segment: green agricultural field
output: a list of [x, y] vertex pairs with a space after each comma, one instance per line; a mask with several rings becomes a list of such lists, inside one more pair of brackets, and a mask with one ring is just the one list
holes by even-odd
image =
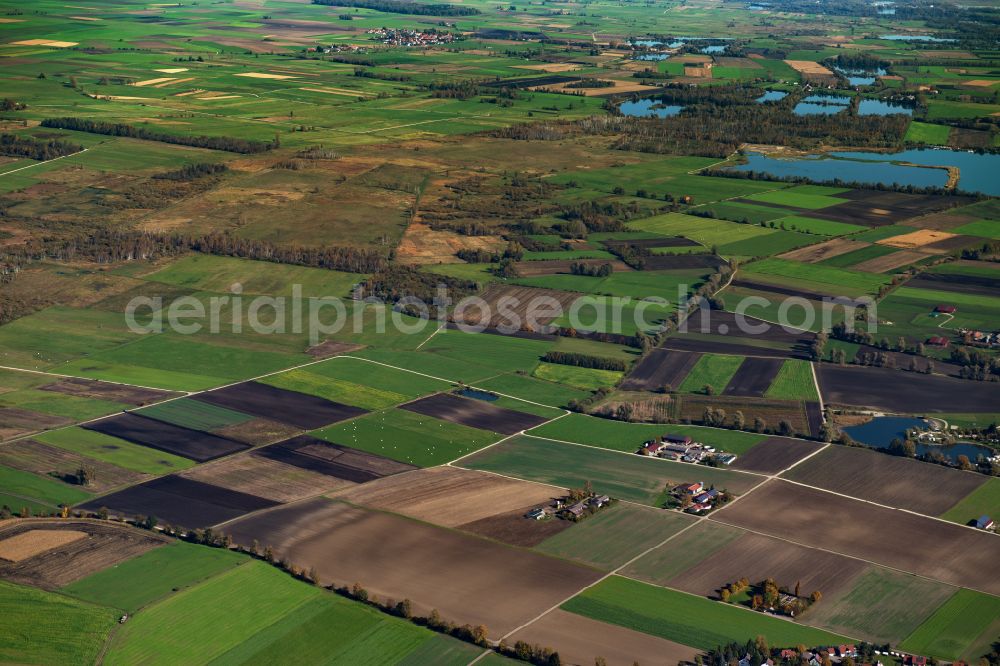
[[197, 430], [209, 431], [245, 422], [254, 418], [253, 416], [234, 410], [187, 398], [182, 398], [177, 400], [172, 400], [135, 411], [139, 415]]
[[914, 121], [910, 123], [904, 138], [905, 142], [912, 143], [935, 145], [947, 145], [951, 128], [945, 125], [941, 125]]
[[29, 389], [0, 393], [0, 408], [7, 407], [26, 410], [59, 416], [76, 421], [88, 420], [116, 412], [128, 407], [128, 405], [111, 401], [63, 394], [57, 392]]
[[666, 539], [691, 523], [692, 519], [682, 514], [637, 506], [632, 504], [619, 503], [606, 508], [539, 544], [536, 549], [557, 556], [577, 560], [589, 565], [608, 571], [616, 568]]
[[996, 220], [980, 220], [963, 225], [950, 230], [953, 233], [962, 234], [987, 238], [995, 240], [1000, 239], [1000, 221]]
[[574, 388], [592, 391], [602, 388], [613, 388], [622, 378], [625, 372], [617, 371], [584, 368], [548, 363], [540, 363], [533, 372], [531, 376], [544, 380], [568, 385]]
[[563, 418], [530, 431], [534, 435], [627, 452], [636, 451], [646, 441], [665, 434], [687, 435], [698, 441], [741, 455], [767, 437], [762, 435], [738, 431], [679, 424], [659, 425], [629, 423], [579, 414], [571, 414]]
[[967, 524], [977, 519], [981, 516], [985, 515], [995, 518], [1000, 515], [1000, 478], [990, 478], [987, 482], [981, 485], [946, 512], [940, 516], [947, 520], [961, 524]]
[[705, 650], [733, 641], [741, 643], [763, 635], [771, 646], [821, 645], [850, 642], [846, 637], [696, 596], [650, 585], [614, 575], [560, 606], [565, 610], [598, 620], [618, 625]]
[[743, 535], [745, 531], [725, 524], [708, 521], [701, 521], [663, 545], [654, 549], [623, 569], [621, 573], [626, 576], [662, 586]]
[[873, 244], [854, 251], [828, 258], [818, 263], [824, 266], [828, 266], [838, 268], [849, 268], [863, 262], [900, 251], [890, 246]]
[[43, 666], [54, 664], [91, 664], [96, 662], [102, 646], [116, 623], [119, 615], [115, 610], [72, 599], [62, 595], [0, 581], [0, 615], [3, 619], [3, 634], [0, 640], [0, 662], [11, 664], [37, 664]]
[[781, 228], [791, 230], [826, 236], [839, 236], [864, 231], [868, 227], [858, 225], [793, 215], [777, 219], [772, 222]]
[[72, 427], [49, 432], [36, 436], [35, 439], [50, 445], [139, 472], [153, 474], [164, 474], [188, 468], [195, 464], [191, 460], [119, 439], [111, 436], [77, 427]]
[[721, 393], [725, 388], [742, 363], [745, 358], [738, 356], [715, 354], [704, 354], [698, 360], [680, 386], [675, 389], [681, 392], [692, 393], [703, 392], [706, 386], [711, 386], [714, 393]]
[[880, 287], [890, 281], [889, 277], [814, 264], [807, 264], [789, 260], [774, 258], [770, 258], [745, 266], [744, 271], [754, 278], [780, 286], [813, 290], [834, 295], [857, 296], [868, 294], [874, 295]]
[[184, 542], [174, 542], [165, 546], [159, 547], [107, 569], [94, 573], [63, 588], [63, 593], [80, 599], [131, 613], [168, 596], [173, 592], [190, 587], [234, 567], [250, 561], [248, 557], [229, 550], [205, 547]]
[[617, 498], [654, 506], [661, 505], [664, 487], [700, 480], [707, 484], [728, 489], [737, 494], [746, 491], [758, 482], [758, 477], [731, 471], [687, 464], [569, 444], [528, 436], [523, 436], [505, 441], [460, 462], [461, 467], [484, 470], [563, 487], [581, 487], [589, 480], [596, 491]]
[[900, 648], [912, 652], [950, 660], [961, 659], [971, 661], [987, 653], [992, 642], [996, 641], [997, 631], [1000, 626], [1000, 598], [961, 588], [942, 605], [922, 624], [900, 644]]
[[[78, 488], [53, 478], [40, 476], [27, 472], [6, 467], [0, 466], [0, 487], [5, 495], [9, 495], [18, 498], [23, 502], [36, 502], [47, 505], [53, 510], [60, 505], [72, 505], [90, 498], [90, 494]], [[11, 508], [20, 508], [19, 504]]]
[[747, 196], [750, 200], [782, 205], [796, 208], [813, 209], [820, 209], [839, 204], [846, 203], [846, 199], [833, 196], [830, 194], [842, 193], [848, 190], [833, 188], [819, 188], [815, 186], [798, 186], [771, 192], [764, 192]]
[[859, 575], [847, 589], [835, 595], [827, 595], [803, 616], [803, 622], [873, 642], [897, 645], [953, 594], [954, 590], [951, 586], [911, 575], [872, 565]]
[[293, 391], [317, 396], [327, 399], [368, 409], [380, 409], [393, 406], [407, 401], [408, 395], [324, 376], [313, 371], [309, 368], [299, 369], [263, 378], [262, 383]]
[[764, 395], [769, 398], [792, 400], [818, 401], [819, 397], [810, 362], [796, 359], [789, 359], [784, 361], [777, 375]]
[[752, 224], [741, 224], [724, 220], [716, 220], [677, 213], [669, 213], [629, 223], [629, 228], [669, 236], [682, 236], [696, 241], [706, 246], [723, 245], [756, 237], [768, 235], [774, 231]]
[[572, 400], [578, 400], [585, 399], [590, 393], [561, 384], [541, 380], [518, 374], [505, 374], [477, 383], [475, 387], [487, 390], [509, 395], [539, 403], [559, 407], [564, 407]]
[[403, 462], [425, 467], [446, 463], [495, 442], [503, 436], [498, 434], [398, 409], [388, 409], [314, 431], [313, 435], [331, 442], [385, 456]]

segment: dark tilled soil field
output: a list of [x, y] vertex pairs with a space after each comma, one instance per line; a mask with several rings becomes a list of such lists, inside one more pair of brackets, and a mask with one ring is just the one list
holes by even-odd
[[169, 391], [141, 388], [81, 378], [66, 378], [38, 388], [42, 390], [83, 397], [100, 399], [140, 406], [179, 395]]
[[675, 389], [680, 385], [701, 356], [701, 353], [690, 353], [655, 349], [644, 357], [634, 368], [621, 385], [622, 390], [639, 390], [656, 391], [667, 385]]
[[458, 529], [515, 546], [530, 548], [574, 525], [570, 520], [552, 519], [540, 521], [526, 518], [525, 514], [539, 504], [531, 504], [512, 511], [498, 514], [455, 526]]
[[806, 545], [821, 544], [823, 549], [855, 557], [941, 581], [993, 594], [1000, 594], [1000, 539], [991, 534], [898, 510], [879, 507], [868, 503], [774, 479], [732, 504], [713, 513], [711, 519]]
[[927, 252], [933, 252], [939, 254], [945, 254], [975, 246], [981, 246], [983, 243], [983, 239], [971, 236], [961, 235], [945, 239], [923, 246], [920, 250]]
[[738, 317], [734, 312], [712, 309], [699, 309], [691, 314], [680, 330], [682, 332], [730, 335], [736, 340], [741, 336], [749, 337], [792, 345], [801, 344], [809, 347], [816, 335], [809, 331], [783, 328], [779, 325], [749, 316]]
[[1000, 279], [981, 276], [942, 274], [925, 273], [905, 283], [907, 287], [920, 288], [990, 296], [996, 296], [1000, 291]]
[[416, 469], [416, 467], [377, 455], [330, 443], [307, 435], [303, 435], [254, 451], [251, 455], [263, 457], [307, 470], [356, 483], [362, 483], [405, 471]]
[[809, 426], [809, 433], [815, 437], [819, 437], [823, 423], [823, 410], [820, 402], [804, 402], [806, 416]]
[[750, 279], [739, 278], [733, 281], [733, 286], [746, 288], [762, 292], [767, 292], [817, 301], [827, 301], [838, 304], [850, 304], [859, 302], [852, 298], [836, 292], [837, 288], [833, 287], [827, 293], [777, 285], [772, 283]]
[[864, 499], [933, 516], [942, 514], [989, 479], [985, 476], [855, 447], [831, 446], [783, 475], [788, 479]]
[[808, 211], [808, 217], [872, 226], [882, 226], [897, 223], [932, 211], [972, 202], [969, 197], [944, 197], [932, 195], [919, 195], [868, 190], [854, 190], [837, 196], [849, 200], [844, 204], [840, 204], [823, 209]]
[[727, 339], [732, 342], [712, 340], [679, 334], [667, 338], [660, 348], [681, 352], [706, 353], [714, 353], [749, 356], [749, 355], [768, 356], [781, 359], [790, 358], [808, 358], [805, 351], [793, 348], [782, 349], [756, 346], [742, 342], [743, 338], [733, 336]]
[[203, 528], [233, 519], [252, 511], [275, 506], [276, 502], [252, 495], [177, 476], [170, 475], [99, 498], [80, 505], [83, 510], [96, 511], [105, 506], [112, 514], [128, 517], [139, 516], [156, 516], [161, 522], [192, 529]]
[[130, 413], [124, 413], [86, 424], [81, 427], [116, 437], [148, 447], [185, 457], [199, 462], [203, 462], [248, 448], [245, 444], [203, 432], [182, 427]]
[[783, 363], [782, 359], [747, 357], [742, 363], [724, 390], [724, 395], [747, 397], [762, 397], [767, 390], [778, 373]]
[[0, 541], [22, 534], [50, 530], [69, 531], [86, 533], [85, 537], [15, 562], [0, 559], [0, 578], [18, 583], [54, 590], [168, 542], [167, 538], [152, 532], [106, 521], [49, 519], [12, 520], [0, 528]]
[[288, 424], [304, 429], [314, 429], [367, 413], [367, 410], [334, 402], [318, 397], [254, 382], [246, 382], [239, 384], [195, 395], [194, 399]]
[[482, 401], [463, 398], [450, 394], [437, 394], [402, 405], [402, 409], [460, 424], [508, 435], [532, 428], [546, 421], [546, 418], [494, 406]]
[[641, 248], [680, 247], [690, 247], [699, 245], [696, 241], [682, 237], [666, 237], [662, 238], [639, 239], [629, 240], [613, 240], [615, 239], [600, 241], [604, 246], [609, 248], [618, 247], [629, 245]]
[[745, 576], [753, 583], [772, 577], [780, 586], [792, 588], [799, 582], [804, 595], [818, 589], [825, 595], [832, 595], [850, 585], [855, 577], [868, 566], [859, 560], [812, 548], [792, 544], [770, 537], [748, 532], [667, 582], [669, 586], [699, 595], [716, 598], [720, 588]]
[[935, 375], [925, 375], [884, 368], [837, 366], [829, 364], [817, 364], [816, 369], [821, 392], [825, 403], [863, 407], [904, 414], [941, 413], [993, 413], [1000, 404], [1000, 383], [973, 381]]
[[773, 474], [785, 469], [799, 460], [821, 448], [821, 444], [805, 440], [777, 437], [771, 437], [753, 447], [741, 456], [730, 466], [734, 469], [767, 474]]
[[314, 566], [322, 584], [350, 585], [357, 582], [379, 598], [411, 599], [417, 613], [423, 615], [436, 608], [444, 618], [460, 624], [485, 624], [494, 639], [535, 617], [601, 577], [600, 571], [390, 514], [366, 510], [330, 500], [314, 499], [256, 514], [227, 525], [225, 530], [237, 543], [270, 545], [279, 557], [307, 570]]
[[15, 407], [0, 407], [0, 440], [18, 436], [22, 434], [35, 432], [52, 428], [71, 423], [72, 420], [64, 417], [45, 414]]

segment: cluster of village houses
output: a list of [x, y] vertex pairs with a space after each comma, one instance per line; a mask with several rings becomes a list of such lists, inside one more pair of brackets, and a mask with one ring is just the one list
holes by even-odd
[[669, 460], [692, 463], [704, 463], [710, 460], [727, 466], [736, 460], [736, 454], [716, 451], [713, 447], [693, 441], [692, 437], [667, 434], [660, 438], [647, 442], [636, 452], [642, 455], [653, 456]]
[[990, 347], [1000, 346], [1000, 331], [988, 332], [966, 329], [960, 329], [959, 332], [962, 336], [965, 343], [975, 345]]
[[592, 494], [581, 499], [559, 498], [555, 499], [549, 506], [534, 508], [526, 514], [527, 519], [542, 520], [554, 516], [569, 520], [576, 521], [584, 517], [589, 513], [593, 513], [611, 504], [612, 500], [608, 495]]
[[390, 46], [415, 47], [447, 44], [455, 41], [455, 34], [433, 30], [425, 31], [410, 29], [379, 28], [367, 30], [366, 34], [373, 35], [375, 39]]
[[[798, 650], [792, 649], [782, 649], [779, 656], [782, 661], [804, 661], [810, 666], [822, 666], [825, 658], [829, 658], [831, 663], [838, 664], [849, 658], [855, 661], [859, 656], [859, 649], [854, 645], [837, 645], [839, 646], [818, 647], [800, 654]], [[900, 660], [904, 666], [928, 666], [928, 657], [913, 655], [892, 651], [877, 650], [873, 651], [876, 659], [874, 663], [863, 662], [860, 666], [884, 666], [884, 662], [879, 657], [885, 655], [887, 663]], [[745, 658], [739, 662], [739, 666], [749, 666], [749, 660]], [[965, 662], [957, 661], [952, 663], [952, 666], [968, 666]], [[773, 666], [775, 661], [770, 659], [765, 663], [769, 666]]]
[[684, 511], [694, 514], [702, 514], [710, 511], [721, 497], [721, 492], [713, 488], [705, 488], [704, 483], [700, 482], [681, 484], [672, 489], [671, 494], [680, 504]]

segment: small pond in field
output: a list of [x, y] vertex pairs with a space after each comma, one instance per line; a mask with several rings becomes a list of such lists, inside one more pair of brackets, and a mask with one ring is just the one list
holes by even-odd
[[662, 105], [656, 99], [649, 98], [632, 101], [627, 101], [622, 103], [618, 108], [623, 115], [635, 117], [657, 117], [662, 118], [678, 115], [683, 107], [675, 105]]
[[[927, 428], [928, 423], [925, 419], [909, 417], [883, 416], [875, 418], [865, 424], [843, 428], [844, 432], [856, 441], [878, 449], [888, 448], [894, 439], [904, 439], [908, 428]], [[954, 462], [961, 455], [966, 455], [973, 463], [981, 455], [989, 457], [995, 453], [987, 447], [969, 442], [960, 442], [955, 444], [944, 446], [918, 443], [916, 447], [917, 455], [937, 453]]]

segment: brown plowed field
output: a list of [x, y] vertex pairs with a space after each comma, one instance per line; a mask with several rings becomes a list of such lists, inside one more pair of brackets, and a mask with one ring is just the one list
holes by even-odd
[[803, 544], [820, 545], [823, 549], [855, 557], [941, 581], [993, 594], [1000, 594], [1000, 540], [994, 535], [907, 512], [880, 507], [860, 501], [778, 480], [772, 480], [736, 502], [713, 513], [711, 519]]
[[417, 467], [375, 454], [332, 443], [306, 435], [303, 435], [253, 451], [252, 455], [266, 458], [295, 467], [353, 483], [365, 483], [386, 476], [415, 469]]
[[436, 394], [401, 405], [401, 409], [472, 427], [508, 435], [532, 428], [544, 423], [547, 418], [494, 406], [484, 401], [465, 398], [450, 394]]
[[[457, 321], [474, 326], [486, 324], [490, 327], [505, 325], [510, 326], [510, 321], [505, 317], [497, 316], [502, 301], [504, 310], [522, 322], [526, 322], [530, 303], [543, 303], [547, 306], [556, 304], [566, 313], [572, 304], [582, 294], [548, 289], [492, 284], [479, 296], [488, 304], [490, 318], [486, 321], [486, 314], [478, 309], [471, 307], [460, 313]], [[548, 317], [537, 317], [538, 325], [547, 325], [559, 315]]]
[[869, 246], [869, 243], [845, 238], [836, 238], [832, 240], [798, 249], [779, 255], [780, 258], [794, 260], [809, 263], [814, 263], [864, 248]]
[[297, 427], [263, 418], [256, 418], [246, 422], [224, 427], [214, 431], [216, 435], [255, 446], [268, 444], [287, 439], [302, 431]]
[[955, 212], [940, 212], [912, 219], [908, 221], [907, 226], [911, 226], [916, 228], [931, 229], [943, 231], [947, 231], [951, 229], [974, 221], [978, 218], [974, 216]]
[[41, 413], [14, 407], [0, 407], [0, 441], [25, 434], [53, 428], [71, 423], [71, 419]]
[[986, 476], [855, 447], [831, 446], [783, 475], [788, 479], [894, 507], [934, 516], [944, 513], [959, 501], [988, 480]]
[[734, 469], [769, 474], [780, 472], [804, 457], [820, 449], [822, 445], [818, 443], [804, 440], [779, 437], [771, 437], [756, 445], [742, 455], [730, 466]]
[[747, 357], [741, 364], [725, 388], [724, 394], [728, 396], [753, 397], [762, 397], [769, 387], [784, 363], [782, 359]]
[[622, 390], [640, 390], [653, 391], [658, 390], [667, 385], [674, 389], [680, 385], [701, 356], [698, 352], [692, 353], [655, 349], [644, 357], [634, 368], [621, 385]]
[[57, 382], [40, 387], [39, 390], [43, 390], [82, 397], [99, 399], [139, 406], [162, 400], [180, 395], [174, 392], [136, 387], [80, 378], [66, 378]]
[[270, 545], [279, 557], [307, 570], [314, 566], [321, 584], [351, 585], [356, 582], [381, 599], [410, 599], [419, 615], [436, 608], [444, 618], [462, 624], [486, 624], [491, 637], [496, 639], [599, 579], [601, 574], [596, 570], [390, 514], [366, 510], [330, 500], [315, 499], [256, 514], [227, 525], [225, 531], [241, 544], [250, 544], [256, 539], [261, 545]]
[[488, 473], [445, 466], [418, 470], [378, 480], [337, 493], [337, 498], [351, 503], [401, 514], [447, 527], [454, 527], [520, 508], [527, 504], [542, 505], [553, 499], [555, 492], [548, 486], [510, 479]]
[[839, 366], [828, 364], [816, 364], [816, 371], [820, 389], [826, 404], [852, 405], [897, 413], [916, 414], [939, 412], [964, 413], [993, 413], [1000, 404], [1000, 383], [972, 381], [935, 375], [924, 375], [883, 368]]
[[182, 473], [184, 477], [279, 502], [284, 503], [329, 492], [353, 484], [347, 481], [255, 455], [241, 454], [195, 467]]
[[168, 542], [167, 538], [154, 533], [120, 524], [103, 521], [51, 519], [13, 520], [0, 526], [0, 541], [26, 533], [40, 531], [56, 531], [83, 532], [85, 536], [51, 548], [16, 562], [0, 561], [0, 578], [13, 582], [54, 590]]
[[801, 592], [806, 595], [818, 590], [826, 597], [850, 586], [854, 578], [868, 566], [863, 561], [824, 551], [792, 544], [770, 537], [748, 532], [675, 577], [667, 585], [695, 594], [716, 598], [720, 588], [745, 576], [754, 584], [771, 577], [782, 587], [794, 588], [797, 582], [801, 583]]
[[457, 529], [512, 545], [530, 548], [574, 525], [571, 521], [558, 519], [536, 520], [526, 518], [525, 514], [533, 508], [538, 507], [537, 503], [456, 526]]
[[523, 641], [548, 647], [558, 652], [563, 664], [590, 666], [598, 656], [603, 657], [609, 666], [629, 666], [635, 663], [644, 664], [676, 664], [682, 662], [693, 663], [697, 650], [680, 644], [619, 626], [602, 622], [557, 609], [516, 633], [508, 641]]
[[145, 480], [149, 475], [119, 467], [115, 465], [87, 457], [33, 440], [19, 440], [0, 447], [0, 464], [44, 475], [62, 476], [75, 473], [82, 467], [93, 469], [92, 483], [84, 490], [95, 492], [104, 492], [114, 487], [133, 484]]
[[856, 270], [873, 273], [882, 273], [902, 267], [927, 258], [927, 254], [911, 250], [901, 250], [896, 252], [864, 261], [849, 267], [853, 270]]
[[313, 429], [365, 414], [367, 410], [334, 402], [315, 396], [283, 389], [252, 381], [249, 381], [194, 395], [194, 399], [276, 421], [303, 429]]

